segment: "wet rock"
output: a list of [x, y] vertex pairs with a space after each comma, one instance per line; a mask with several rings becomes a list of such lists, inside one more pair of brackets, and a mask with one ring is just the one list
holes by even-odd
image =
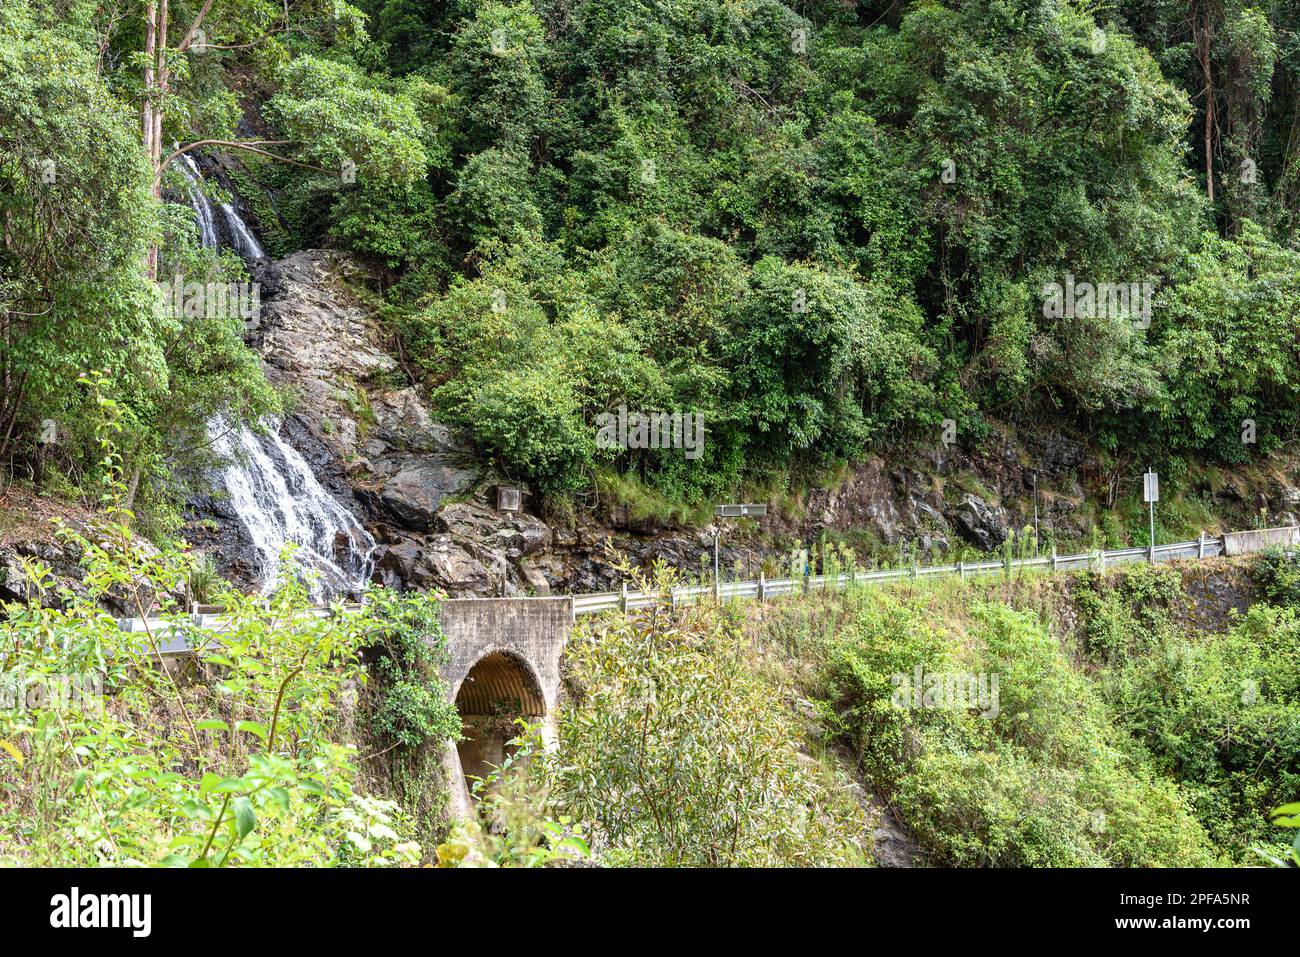
[[972, 544], [985, 551], [992, 551], [1001, 546], [1008, 536], [1009, 530], [1005, 510], [999, 507], [992, 506], [973, 494], [967, 494], [949, 516], [954, 526], [963, 537]]
[[400, 580], [409, 580], [415, 577], [417, 568], [422, 556], [420, 545], [412, 541], [403, 541], [393, 544], [379, 546], [374, 557], [374, 567], [383, 571], [390, 571]]

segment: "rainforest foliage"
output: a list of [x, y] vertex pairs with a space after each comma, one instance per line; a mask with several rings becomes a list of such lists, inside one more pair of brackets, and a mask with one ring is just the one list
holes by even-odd
[[[1191, 596], [1175, 569], [1155, 568], [1079, 574], [1066, 592], [1030, 580], [1002, 585], [939, 583], [890, 590], [870, 589], [785, 608], [764, 630], [797, 658], [817, 663], [808, 687], [821, 697], [828, 733], [851, 746], [868, 781], [895, 807], [935, 862], [958, 866], [1195, 866], [1262, 863], [1261, 853], [1288, 860], [1291, 836], [1272, 823], [1272, 812], [1300, 791], [1300, 670], [1296, 669], [1297, 605], [1285, 589], [1296, 577], [1295, 555], [1278, 554], [1261, 559], [1255, 572], [1263, 599], [1220, 631], [1195, 626], [1186, 615]], [[987, 695], [957, 701], [943, 693], [947, 676], [971, 677]], [[1078, 622], [1072, 634], [1059, 626], [1064, 619]]]
[[[273, 254], [325, 243], [357, 252], [385, 270], [389, 325], [441, 413], [502, 466], [554, 496], [572, 497], [605, 475], [630, 473], [671, 500], [696, 501], [742, 483], [776, 482], [894, 444], [936, 441], [944, 419], [975, 438], [990, 419], [1052, 421], [1106, 449], [1123, 448], [1174, 468], [1181, 458], [1238, 462], [1289, 437], [1300, 401], [1296, 324], [1300, 263], [1291, 235], [1300, 197], [1295, 4], [1121, 2], [1102, 11], [1068, 0], [866, 3], [696, 0], [548, 2], [380, 0], [283, 5], [267, 0], [170, 1], [157, 4], [8, 0], [0, 14], [0, 459], [19, 476], [44, 466], [79, 479], [96, 468], [76, 371], [105, 368], [124, 389], [124, 453], [132, 496], [161, 507], [175, 500], [213, 413], [250, 420], [276, 407], [231, 322], [170, 316], [152, 277], [179, 271], [238, 277], [240, 264], [195, 248], [173, 150], [224, 151]], [[703, 457], [597, 447], [594, 417], [617, 407], [703, 413], [708, 435]], [[1051, 309], [1044, 291], [1087, 283], [1097, 294]], [[1243, 419], [1256, 423], [1258, 445], [1242, 444]]]
[[[11, 866], [381, 866], [417, 864], [423, 853], [417, 837], [441, 823], [392, 776], [393, 801], [368, 784], [358, 752], [376, 740], [410, 760], [431, 742], [435, 753], [460, 732], [460, 721], [437, 674], [428, 672], [414, 690], [404, 673], [445, 654], [437, 595], [379, 593], [362, 610], [316, 615], [305, 572], [296, 575], [291, 555], [273, 595], [247, 595], [221, 582], [210, 597], [222, 606], [226, 626], [210, 632], [192, 655], [163, 657], [165, 642], [192, 629], [190, 586], [196, 571], [195, 557], [181, 547], [154, 548], [135, 535], [116, 435], [123, 433], [124, 409], [102, 376], [80, 380], [100, 420], [96, 441], [104, 474], [102, 511], [92, 528], [60, 528], [61, 543], [81, 554], [85, 579], [75, 589], [60, 581], [35, 557], [21, 560], [27, 600], [0, 603], [0, 864]], [[358, 691], [377, 677], [371, 692], [374, 740], [368, 742], [355, 720]], [[123, 631], [103, 606], [111, 597], [146, 622], [144, 631]], [[383, 664], [370, 670], [361, 661], [363, 649], [383, 651]]]

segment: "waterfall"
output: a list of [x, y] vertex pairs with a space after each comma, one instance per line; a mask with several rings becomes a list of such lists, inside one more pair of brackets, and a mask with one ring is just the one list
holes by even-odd
[[266, 254], [261, 244], [251, 230], [230, 203], [222, 203], [221, 208], [226, 219], [235, 252], [245, 260], [258, 261], [266, 259]]
[[359, 592], [370, 572], [370, 556], [376, 542], [355, 517], [341, 505], [320, 485], [308, 464], [296, 450], [281, 438], [274, 422], [269, 423], [265, 437], [245, 428], [231, 429], [218, 418], [208, 423], [213, 450], [227, 463], [219, 472], [231, 505], [245, 527], [260, 558], [263, 592], [275, 587], [281, 552], [287, 544], [297, 545], [296, 558], [300, 566], [320, 575], [312, 586], [313, 598], [318, 600], [341, 592]]
[[[195, 211], [200, 231], [201, 243], [204, 248], [217, 249], [220, 245], [215, 213], [211, 203], [201, 188], [203, 177], [200, 169], [194, 159], [188, 154], [182, 154], [180, 170], [187, 182], [187, 190], [191, 206]], [[230, 245], [238, 255], [246, 261], [256, 262], [267, 259], [265, 250], [256, 236], [231, 203], [221, 203], [220, 207], [230, 239]]]
[[[322, 487], [304, 458], [279, 435], [278, 423], [267, 422], [265, 436], [244, 427], [231, 428], [218, 416], [207, 422], [213, 450], [224, 463], [217, 477], [257, 553], [263, 592], [271, 591], [277, 583], [280, 555], [286, 545], [298, 545], [295, 556], [300, 568], [315, 573], [309, 580], [313, 600], [319, 601], [342, 593], [359, 593], [369, 576], [375, 541], [356, 518]], [[201, 189], [202, 172], [190, 156], [183, 154], [181, 170], [187, 181], [190, 204], [194, 208], [203, 247], [217, 249], [221, 245], [211, 204]], [[221, 204], [234, 250], [246, 260], [266, 259], [262, 245], [231, 204]]]
[[192, 157], [182, 153], [180, 169], [187, 182], [187, 189], [191, 206], [195, 211], [200, 231], [202, 247], [215, 249], [219, 245], [212, 206], [201, 187], [202, 174]]

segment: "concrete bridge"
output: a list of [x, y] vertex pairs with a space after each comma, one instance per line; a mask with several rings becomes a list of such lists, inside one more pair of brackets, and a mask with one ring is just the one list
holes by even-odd
[[560, 695], [560, 659], [574, 620], [571, 597], [446, 600], [442, 610], [442, 626], [450, 658], [441, 672], [463, 721], [463, 740], [447, 748], [444, 758], [455, 814], [468, 815], [470, 807], [465, 775], [483, 776], [506, 758], [508, 741], [519, 731], [512, 721], [518, 717], [543, 724], [543, 737], [550, 739], [550, 722]]

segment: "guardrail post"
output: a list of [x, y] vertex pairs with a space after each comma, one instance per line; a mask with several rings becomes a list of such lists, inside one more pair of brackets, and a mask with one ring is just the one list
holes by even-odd
[[757, 597], [760, 602], [766, 600], [766, 585], [764, 573], [760, 571], [760, 575], [758, 581], [758, 590]]
[[1056, 547], [1054, 543], [1051, 550], [1051, 568], [1054, 573], [1058, 568], [1058, 556]]
[[1105, 551], [1100, 549], [1095, 552], [1099, 570], [1104, 571], [1106, 566], [1105, 555]]
[[1203, 559], [1205, 556], [1205, 546], [1206, 542], [1204, 530], [1203, 529], [1199, 531], [1198, 540], [1198, 551], [1197, 555], [1198, 559]]
[[627, 584], [625, 580], [621, 585], [620, 604], [620, 611], [625, 614], [627, 612], [628, 592]]
[[959, 580], [964, 581], [965, 577], [965, 566], [964, 561], [957, 561], [957, 569], [959, 576]]
[[1005, 553], [1004, 562], [1004, 571], [1006, 579], [1010, 579], [1012, 570], [1012, 560], [1009, 548]]
[[914, 580], [919, 577], [919, 567], [915, 562], [911, 570], [911, 576]]

